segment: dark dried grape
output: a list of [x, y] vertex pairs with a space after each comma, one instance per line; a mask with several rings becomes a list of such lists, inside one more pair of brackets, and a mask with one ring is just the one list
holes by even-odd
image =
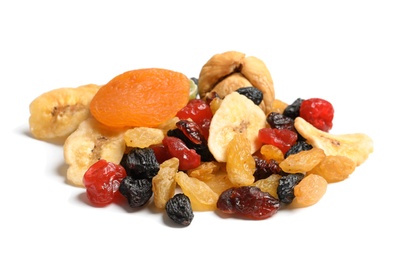
[[186, 226], [190, 225], [194, 217], [194, 216], [190, 200], [186, 195], [182, 193], [179, 193], [174, 195], [171, 199], [169, 199], [165, 205], [165, 209], [167, 214], [171, 220], [178, 224], [185, 226]]
[[272, 127], [270, 128], [282, 129], [286, 129], [290, 130], [295, 131], [294, 126], [294, 119], [291, 118], [280, 113], [274, 112], [272, 112], [268, 114], [266, 119], [269, 124]]
[[142, 179], [151, 178], [155, 176], [158, 172], [160, 168], [159, 162], [157, 161], [156, 156], [152, 148], [132, 148], [128, 153], [124, 155], [120, 163], [125, 169], [127, 173], [127, 175], [131, 176], [136, 179]]
[[262, 102], [263, 98], [263, 92], [256, 88], [252, 86], [246, 86], [248, 87], [243, 87], [236, 90], [236, 92], [245, 96], [254, 102], [254, 104], [258, 105]]
[[255, 181], [262, 179], [268, 178], [270, 175], [275, 174], [281, 174], [282, 170], [279, 166], [278, 162], [272, 159], [268, 160], [263, 159], [256, 156], [254, 156], [254, 157], [256, 164], [256, 170], [254, 173]]
[[281, 203], [290, 204], [293, 200], [295, 198], [294, 191], [294, 187], [303, 179], [305, 175], [301, 173], [296, 173], [294, 174], [289, 174], [280, 178], [279, 183], [277, 190], [278, 197]]
[[178, 128], [175, 129], [170, 130], [167, 132], [167, 136], [174, 137], [176, 137], [182, 140], [189, 149], [191, 149], [195, 150], [197, 154], [201, 155], [201, 161], [205, 162], [209, 162], [214, 160], [214, 158], [208, 147], [206, 139], [201, 141], [203, 142], [199, 144], [195, 143], [188, 138], [183, 131]]
[[227, 189], [221, 194], [217, 202], [217, 208], [222, 212], [228, 214], [239, 216], [250, 219], [257, 220], [265, 219], [270, 217], [276, 213], [280, 209], [280, 204], [279, 200], [270, 195], [268, 192], [262, 192], [259, 187], [253, 186], [241, 186]]
[[294, 119], [299, 116], [299, 113], [301, 104], [304, 100], [305, 99], [297, 98], [293, 103], [289, 105], [284, 109], [283, 114], [284, 115], [293, 119]]
[[140, 207], [144, 205], [148, 202], [151, 197], [153, 193], [152, 188], [152, 181], [149, 179], [135, 179], [130, 176], [126, 176], [121, 182], [119, 188], [120, 193], [128, 200], [128, 203], [131, 208], [135, 208]]
[[294, 154], [295, 154], [301, 151], [305, 151], [309, 150], [313, 148], [313, 146], [309, 144], [304, 140], [300, 141], [298, 141], [293, 145], [292, 145], [290, 149], [286, 152], [284, 157], [287, 158], [289, 155]]

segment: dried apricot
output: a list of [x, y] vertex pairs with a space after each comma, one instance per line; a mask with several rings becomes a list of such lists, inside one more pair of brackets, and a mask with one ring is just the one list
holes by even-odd
[[190, 79], [183, 74], [175, 71], [157, 68], [148, 68], [128, 71], [116, 76], [106, 84], [100, 88], [93, 98], [90, 104], [90, 111], [95, 118], [100, 122], [108, 126], [115, 127], [134, 127], [138, 126], [155, 127], [175, 116], [177, 112], [189, 102]]

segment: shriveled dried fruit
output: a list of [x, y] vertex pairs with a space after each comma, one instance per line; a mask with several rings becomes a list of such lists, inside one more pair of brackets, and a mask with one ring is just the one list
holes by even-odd
[[294, 119], [299, 116], [300, 112], [300, 109], [301, 103], [305, 100], [301, 98], [297, 98], [293, 103], [289, 105], [284, 109], [283, 114], [284, 115], [293, 119]]
[[174, 222], [183, 226], [189, 226], [191, 223], [194, 217], [193, 211], [191, 205], [191, 203], [189, 199], [186, 195], [182, 193], [178, 193], [173, 196], [170, 200], [168, 200], [165, 206], [166, 212], [170, 219]]
[[127, 173], [127, 175], [131, 176], [136, 179], [150, 179], [154, 177], [158, 173], [160, 166], [157, 160], [153, 149], [148, 147], [144, 148], [139, 148], [137, 147], [132, 149], [127, 153], [123, 157], [120, 163], [125, 169]]
[[164, 209], [166, 203], [169, 199], [173, 197], [176, 191], [176, 181], [175, 177], [178, 170], [179, 165], [179, 161], [176, 157], [169, 159], [160, 164], [160, 168], [157, 174], [152, 178], [153, 200], [156, 207], [160, 209]]
[[218, 194], [216, 193], [204, 182], [192, 177], [189, 177], [185, 172], [179, 171], [176, 175], [176, 182], [180, 187], [183, 193], [187, 195], [191, 201], [192, 207], [194, 211], [211, 211], [216, 209], [216, 203], [218, 199]]
[[260, 105], [263, 99], [263, 93], [259, 89], [252, 86], [245, 86], [247, 87], [242, 87], [237, 89], [236, 92], [237, 92], [247, 97], [255, 103], [256, 105]]
[[263, 128], [258, 131], [258, 139], [261, 144], [269, 144], [273, 145], [277, 147], [285, 154], [291, 147], [293, 145], [296, 143], [298, 137], [297, 133], [291, 130], [287, 129], [265, 128]]
[[153, 193], [152, 188], [152, 184], [151, 180], [147, 179], [135, 179], [130, 176], [126, 176], [121, 182], [119, 188], [120, 193], [126, 198], [130, 207], [133, 208], [141, 207], [147, 203], [151, 197]]
[[290, 204], [293, 200], [295, 197], [294, 191], [294, 187], [305, 177], [305, 175], [301, 173], [297, 173], [295, 174], [291, 174], [284, 176], [282, 176], [279, 180], [279, 184], [277, 190], [278, 197], [281, 202], [286, 204]]
[[272, 196], [277, 199], [278, 199], [277, 189], [279, 185], [279, 181], [282, 176], [283, 175], [277, 174], [273, 174], [268, 177], [267, 178], [258, 180], [253, 183], [253, 185], [260, 188], [263, 192], [267, 192]]
[[309, 174], [316, 174], [321, 176], [326, 179], [328, 183], [338, 182], [346, 179], [352, 173], [353, 173], [356, 167], [355, 163], [350, 158], [343, 156], [333, 156], [329, 155], [324, 158], [320, 163], [311, 170], [306, 173]]
[[224, 191], [229, 188], [234, 187], [233, 183], [229, 180], [227, 173], [224, 171], [220, 171], [214, 175], [214, 177], [208, 180], [204, 181], [211, 189], [212, 190], [219, 195]]
[[255, 179], [254, 174], [256, 170], [256, 164], [254, 158], [250, 152], [250, 143], [248, 139], [242, 134], [235, 134], [233, 138], [230, 142], [227, 149], [226, 156], [227, 163], [226, 164], [226, 168], [229, 180], [236, 186], [242, 186], [251, 185]]
[[310, 206], [315, 204], [323, 197], [326, 192], [327, 188], [327, 181], [322, 177], [318, 175], [314, 174], [310, 174], [302, 179], [294, 188], [294, 193], [295, 197], [292, 203], [292, 207], [305, 207]]
[[278, 162], [272, 159], [268, 160], [263, 159], [256, 156], [254, 157], [256, 164], [256, 169], [254, 173], [255, 181], [260, 180], [258, 179], [263, 179], [267, 178], [273, 174], [281, 174], [282, 170], [279, 166]]
[[219, 163], [215, 161], [210, 161], [212, 162], [204, 162], [202, 163], [196, 168], [188, 170], [187, 173], [189, 176], [194, 177], [200, 180], [205, 181], [209, 180], [214, 177], [217, 172], [219, 171], [220, 167], [220, 163]]
[[302, 151], [296, 154], [293, 154], [289, 156], [279, 164], [280, 168], [285, 172], [290, 173], [305, 173], [309, 171], [321, 162], [326, 156], [323, 150], [319, 148], [313, 148], [311, 149], [306, 151]]
[[278, 162], [279, 163], [285, 159], [283, 152], [280, 149], [280, 148], [273, 145], [268, 145], [264, 144], [260, 149], [260, 153], [263, 159], [270, 160], [272, 159]]
[[301, 102], [299, 113], [299, 116], [303, 118], [317, 128], [323, 131], [327, 132], [331, 129], [333, 125], [332, 121], [334, 116], [334, 108], [330, 102], [321, 98], [311, 98], [305, 100]]
[[279, 200], [273, 197], [267, 192], [262, 192], [259, 187], [253, 186], [243, 186], [239, 187], [234, 187], [229, 189], [225, 191], [221, 194], [217, 203], [217, 208], [223, 213], [245, 218], [256, 220], [266, 219], [277, 213], [280, 207], [280, 203]]
[[136, 147], [143, 148], [151, 146], [151, 145], [160, 144], [165, 135], [164, 134], [162, 130], [157, 128], [143, 127], [134, 127], [136, 128], [128, 129], [124, 134], [124, 138], [125, 142], [128, 147]]
[[294, 121], [293, 119], [282, 114], [280, 113], [272, 112], [268, 114], [266, 119], [271, 128], [282, 129], [287, 129], [293, 131], [294, 131]]
[[294, 154], [295, 154], [301, 151], [304, 151], [309, 150], [313, 148], [313, 146], [307, 143], [306, 140], [298, 140], [286, 153], [284, 156], [286, 159], [289, 155]]

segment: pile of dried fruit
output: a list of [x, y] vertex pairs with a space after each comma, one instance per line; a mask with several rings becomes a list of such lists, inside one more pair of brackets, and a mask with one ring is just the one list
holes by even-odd
[[43, 94], [31, 102], [29, 124], [32, 135], [38, 139], [49, 141], [55, 138], [64, 138], [64, 159], [68, 166], [67, 179], [70, 184], [85, 188], [89, 201], [95, 206], [105, 206], [113, 202], [115, 196], [122, 196], [131, 208], [142, 207], [152, 202], [178, 224], [188, 226], [194, 218], [194, 211], [217, 211], [238, 217], [252, 219], [265, 219], [272, 216], [285, 206], [306, 207], [317, 203], [326, 192], [328, 184], [344, 180], [373, 153], [373, 143], [370, 137], [361, 133], [335, 135], [330, 133], [334, 112], [333, 106], [329, 101], [319, 98], [297, 99], [290, 105], [276, 98], [271, 76], [265, 64], [258, 58], [234, 51], [213, 55], [203, 67], [198, 78], [188, 78], [184, 74], [170, 70], [155, 68], [132, 70], [119, 75], [103, 86], [91, 84], [75, 88], [59, 88]]

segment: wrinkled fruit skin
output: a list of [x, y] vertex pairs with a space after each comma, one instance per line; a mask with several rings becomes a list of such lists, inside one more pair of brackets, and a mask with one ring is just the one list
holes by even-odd
[[140, 207], [144, 205], [148, 202], [151, 197], [153, 193], [152, 188], [152, 181], [149, 179], [134, 179], [130, 176], [126, 176], [121, 182], [119, 188], [120, 193], [128, 200], [128, 203], [131, 208], [135, 208]]
[[278, 197], [281, 203], [290, 204], [293, 200], [295, 197], [294, 191], [294, 187], [303, 179], [305, 175], [301, 173], [297, 173], [295, 174], [289, 174], [280, 178], [279, 183], [277, 190]]
[[260, 188], [253, 186], [242, 186], [240, 187], [235, 187], [225, 190], [220, 196], [217, 203], [217, 208], [222, 212], [228, 214], [239, 216], [246, 218], [255, 220], [259, 220], [266, 219], [277, 213], [280, 207], [280, 203], [279, 200], [270, 195], [268, 192], [264, 192], [260, 190]]
[[165, 209], [167, 214], [172, 221], [183, 226], [189, 226], [193, 220], [194, 216], [190, 200], [184, 193], [178, 193], [168, 200], [165, 206]]
[[86, 172], [83, 177], [83, 182], [86, 188], [86, 193], [88, 198], [91, 203], [97, 206], [105, 206], [111, 203], [113, 200], [122, 180], [126, 175], [125, 169], [121, 166], [107, 161], [102, 159], [93, 164]]
[[332, 121], [334, 116], [334, 110], [332, 104], [326, 100], [319, 98], [310, 98], [302, 101], [299, 113], [301, 117], [314, 126], [319, 129], [323, 131], [327, 132], [331, 129], [333, 125]]

